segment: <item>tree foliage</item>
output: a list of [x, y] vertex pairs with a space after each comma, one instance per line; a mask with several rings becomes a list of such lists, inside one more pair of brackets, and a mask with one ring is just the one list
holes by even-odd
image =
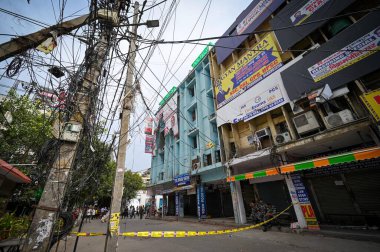
[[[11, 91], [8, 95], [6, 99], [0, 102], [0, 123], [1, 127], [0, 132], [0, 158], [11, 164], [29, 164], [25, 166], [15, 166], [32, 179], [32, 183], [19, 185], [16, 191], [12, 198], [13, 201], [22, 202], [29, 205], [35, 203], [39, 197], [47, 177], [47, 172], [49, 168], [50, 154], [51, 149], [47, 148], [49, 143], [52, 143], [52, 123], [54, 119], [53, 114], [49, 111], [42, 109], [42, 104], [38, 101], [31, 100], [28, 96], [22, 96]], [[10, 114], [12, 120], [6, 118]], [[42, 154], [45, 158], [41, 159]]]
[[143, 181], [141, 177], [138, 173], [134, 173], [130, 170], [129, 170], [125, 172], [124, 177], [124, 184], [123, 199], [127, 202], [136, 197], [137, 191], [143, 189]]

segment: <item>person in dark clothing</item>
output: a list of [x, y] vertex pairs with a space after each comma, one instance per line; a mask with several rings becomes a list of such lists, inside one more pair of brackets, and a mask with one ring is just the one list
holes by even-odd
[[143, 206], [141, 205], [139, 208], [138, 212], [140, 217], [141, 220], [143, 218], [144, 210]]

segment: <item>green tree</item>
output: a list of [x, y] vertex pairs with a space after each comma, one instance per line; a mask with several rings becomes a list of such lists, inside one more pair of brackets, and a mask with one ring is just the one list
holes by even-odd
[[130, 170], [129, 170], [125, 172], [124, 177], [124, 184], [123, 199], [127, 202], [136, 197], [137, 191], [143, 189], [143, 181], [141, 177], [138, 173], [134, 173]]
[[[32, 179], [32, 183], [18, 186], [12, 200], [30, 205], [38, 200], [47, 176], [49, 167], [49, 152], [54, 149], [55, 143], [52, 139], [52, 123], [54, 119], [52, 111], [42, 109], [42, 104], [38, 101], [33, 101], [27, 96], [21, 96], [16, 93], [11, 91], [8, 95], [6, 99], [0, 102], [0, 158], [11, 164], [30, 164], [26, 166], [16, 166]], [[45, 156], [42, 163], [41, 156]]]

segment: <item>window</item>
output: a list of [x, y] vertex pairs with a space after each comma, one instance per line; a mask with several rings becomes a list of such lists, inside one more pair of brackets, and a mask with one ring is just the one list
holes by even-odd
[[160, 172], [159, 175], [159, 180], [163, 180], [164, 178], [164, 172]]
[[215, 153], [215, 162], [221, 162], [220, 151], [221, 150], [216, 150]]
[[196, 121], [196, 112], [194, 109], [191, 113], [191, 117], [193, 122]]
[[230, 142], [231, 155], [232, 157], [235, 156], [236, 152], [236, 147], [234, 142], [232, 142], [231, 144]]
[[193, 138], [192, 139], [192, 146], [195, 150], [196, 149], [198, 148], [197, 143], [197, 138], [195, 137]]
[[194, 97], [195, 93], [195, 89], [193, 85], [192, 87], [189, 87], [189, 93], [191, 97]]
[[212, 158], [211, 154], [206, 154], [208, 155], [204, 155], [204, 160], [205, 166], [211, 165], [212, 163]]

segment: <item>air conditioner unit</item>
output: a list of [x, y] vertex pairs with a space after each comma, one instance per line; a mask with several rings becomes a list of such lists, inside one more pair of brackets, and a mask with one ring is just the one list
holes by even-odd
[[256, 137], [260, 139], [261, 138], [266, 137], [271, 135], [271, 133], [269, 129], [270, 128], [266, 128], [256, 131]]
[[325, 120], [327, 124], [327, 128], [332, 128], [337, 127], [342, 125], [353, 121], [354, 119], [352, 112], [348, 109], [336, 113], [332, 114], [331, 114], [325, 117]]
[[291, 137], [289, 133], [290, 132], [284, 132], [286, 133], [282, 133], [277, 135], [276, 136], [274, 140], [276, 144], [281, 144], [291, 141]]
[[298, 133], [301, 135], [312, 131], [320, 128], [320, 126], [313, 111], [309, 111], [305, 113], [294, 117], [293, 120], [294, 123]]

